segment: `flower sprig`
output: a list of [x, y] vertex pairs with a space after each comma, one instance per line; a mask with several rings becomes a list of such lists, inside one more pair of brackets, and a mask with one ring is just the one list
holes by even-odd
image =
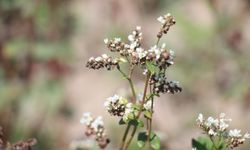
[[[103, 39], [108, 51], [111, 55], [103, 54], [95, 58], [91, 57], [87, 62], [86, 67], [97, 70], [104, 68], [108, 70], [118, 70], [124, 78], [128, 81], [131, 91], [132, 96], [127, 98], [117, 95], [107, 98], [104, 105], [108, 113], [112, 116], [120, 118], [119, 125], [127, 125], [122, 140], [120, 147], [120, 150], [127, 150], [138, 128], [144, 127], [144, 120], [147, 124], [146, 131], [138, 134], [138, 146], [141, 148], [147, 144], [149, 149], [160, 149], [160, 139], [156, 134], [152, 132], [152, 119], [154, 110], [154, 98], [160, 96], [160, 94], [169, 93], [173, 94], [181, 91], [182, 89], [177, 81], [168, 81], [167, 78], [166, 71], [170, 66], [174, 64], [174, 51], [166, 47], [165, 43], [158, 45], [163, 34], [167, 34], [171, 26], [175, 24], [175, 21], [172, 15], [168, 14], [158, 18], [157, 20], [161, 23], [160, 32], [156, 35], [157, 39], [157, 43], [149, 48], [144, 48], [142, 44], [143, 37], [142, 36], [142, 29], [139, 25], [128, 36], [126, 41], [124, 41], [120, 38]], [[135, 68], [139, 68], [144, 71], [141, 73], [145, 75], [144, 85], [144, 89], [138, 93], [142, 93], [139, 98], [133, 81], [133, 73]], [[96, 132], [92, 125], [95, 121], [91, 118], [86, 117], [84, 122], [87, 123], [87, 127]], [[123, 68], [123, 63], [128, 64], [128, 70], [124, 71], [127, 68]], [[128, 138], [129, 132], [130, 132], [130, 136]], [[133, 127], [132, 131], [129, 130]], [[143, 114], [144, 118], [141, 117]]]
[[[225, 118], [225, 113], [221, 113], [218, 118], [208, 117], [209, 118], [204, 118], [203, 114], [199, 114], [197, 120], [196, 120], [198, 125], [202, 130], [209, 138], [212, 143], [212, 149], [219, 150], [233, 149], [237, 147], [245, 142], [245, 140], [250, 138], [250, 134], [249, 133], [241, 134], [241, 130], [237, 129], [232, 129], [234, 130], [229, 129], [229, 123], [233, 120], [231, 119]], [[194, 143], [193, 147], [197, 148], [199, 147], [195, 147], [195, 144]]]
[[87, 112], [83, 114], [83, 116], [80, 121], [82, 124], [86, 125], [86, 129], [85, 134], [87, 136], [95, 136], [95, 140], [97, 141], [100, 148], [105, 148], [108, 144], [110, 141], [107, 137], [106, 133], [105, 132], [104, 123], [101, 116], [99, 116], [95, 118], [93, 118], [89, 112]]

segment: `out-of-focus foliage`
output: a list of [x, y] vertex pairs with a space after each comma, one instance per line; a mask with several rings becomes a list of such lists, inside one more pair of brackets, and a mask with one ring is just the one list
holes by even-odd
[[61, 108], [65, 99], [61, 78], [68, 72], [69, 68], [68, 66], [71, 61], [72, 55], [72, 50], [69, 41], [72, 31], [73, 19], [68, 10], [67, 5], [67, 1], [48, 0], [42, 1], [24, 0], [1, 0], [0, 3], [0, 87], [0, 123], [6, 130], [11, 141], [15, 141], [29, 137], [35, 137], [40, 140], [34, 149], [54, 149], [53, 147], [59, 145], [60, 141], [52, 141], [53, 138], [58, 138], [58, 135], [53, 133], [56, 126], [50, 126], [58, 112]]

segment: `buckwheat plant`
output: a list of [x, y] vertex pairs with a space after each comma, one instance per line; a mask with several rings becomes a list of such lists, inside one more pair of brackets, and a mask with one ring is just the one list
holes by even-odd
[[[86, 65], [90, 69], [99, 69], [116, 70], [120, 72], [121, 76], [127, 80], [130, 87], [131, 93], [131, 97], [126, 97], [115, 94], [115, 95], [108, 98], [104, 103], [105, 108], [110, 115], [118, 118], [120, 125], [126, 125], [123, 137], [122, 138], [119, 150], [127, 150], [131, 142], [135, 135], [138, 128], [144, 128], [144, 122], [146, 125], [145, 131], [138, 133], [137, 140], [137, 144], [141, 149], [147, 145], [148, 149], [160, 149], [160, 139], [152, 130], [152, 121], [154, 110], [154, 99], [162, 94], [169, 93], [173, 94], [181, 91], [182, 90], [177, 81], [167, 81], [166, 71], [170, 66], [174, 64], [174, 51], [167, 48], [165, 43], [160, 45], [160, 40], [164, 34], [167, 34], [171, 26], [175, 24], [174, 18], [169, 14], [166, 15], [161, 16], [157, 19], [161, 24], [160, 30], [156, 36], [157, 40], [156, 44], [147, 49], [142, 47], [142, 39], [143, 41], [141, 27], [137, 26], [135, 30], [128, 36], [128, 41], [124, 42], [121, 38], [108, 39], [104, 39], [104, 42], [109, 52], [113, 54], [112, 57], [106, 54], [96, 57], [90, 57]], [[105, 148], [109, 142], [109, 140], [104, 133], [103, 123], [99, 117], [93, 119], [89, 113], [83, 115], [83, 119], [80, 121], [87, 126], [87, 135], [96, 135], [96, 140], [99, 144], [100, 148]], [[136, 89], [133, 79], [134, 71], [137, 68], [144, 76], [144, 87], [141, 91]]]
[[192, 143], [193, 149], [200, 150], [224, 150], [233, 149], [237, 147], [245, 142], [245, 140], [250, 138], [250, 134], [246, 133], [243, 135], [241, 134], [241, 130], [235, 129], [231, 130], [227, 128], [229, 128], [229, 123], [233, 120], [225, 118], [225, 113], [221, 113], [218, 118], [208, 117], [207, 119], [202, 116], [204, 115], [200, 114], [199, 115], [196, 121], [198, 125], [204, 133], [205, 134], [206, 134], [208, 138], [200, 138], [196, 140], [193, 139]]

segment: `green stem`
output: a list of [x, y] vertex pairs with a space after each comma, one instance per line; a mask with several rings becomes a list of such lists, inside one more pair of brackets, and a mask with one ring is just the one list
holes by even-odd
[[[141, 114], [143, 110], [143, 106], [145, 102], [146, 98], [147, 91], [150, 77], [151, 77], [151, 76], [150, 72], [147, 76], [145, 84], [143, 97], [142, 100], [140, 107], [140, 109], [137, 116], [136, 115], [136, 120], [139, 119]], [[134, 128], [128, 141], [125, 145], [125, 149], [123, 150], [127, 150], [127, 149], [131, 142], [136, 132], [137, 128], [137, 126], [134, 126]]]
[[[148, 146], [148, 150], [152, 149], [151, 148], [150, 144], [150, 140], [152, 129], [152, 121], [153, 117], [152, 119], [153, 115], [153, 109], [154, 105], [153, 107], [154, 101], [154, 96], [152, 96], [151, 101], [151, 114], [152, 112], [151, 118], [146, 119], [149, 121], [149, 126], [147, 130], [148, 130], [148, 136], [147, 140]], [[152, 94], [153, 93], [151, 84], [150, 86], [150, 94]]]
[[217, 146], [216, 146], [215, 142], [211, 136], [210, 137], [211, 142], [212, 141], [214, 149], [217, 150], [218, 150]]
[[[118, 71], [123, 75], [123, 77], [127, 79], [129, 83], [132, 93], [133, 97], [133, 100], [131, 101], [136, 101], [136, 94], [134, 86], [132, 79], [131, 79], [134, 68], [134, 66], [133, 64], [130, 68], [129, 75], [127, 76], [120, 68], [120, 66], [117, 66]], [[129, 124], [128, 124], [124, 133], [122, 141], [120, 148], [120, 150], [123, 150], [124, 148], [124, 147], [128, 133], [130, 129], [131, 125]]]
[[158, 38], [156, 44], [158, 46], [160, 39], [161, 38]]
[[123, 150], [123, 149], [126, 139], [127, 136], [130, 128], [131, 127], [130, 123], [126, 128], [125, 132], [123, 136], [121, 145], [119, 150]]
[[125, 75], [127, 74], [123, 72], [120, 68], [120, 66], [117, 66], [117, 70], [122, 74], [124, 78], [128, 80], [131, 90], [133, 97], [133, 101], [131, 102], [135, 102], [136, 100], [136, 94], [134, 86], [132, 79], [131, 79], [134, 68], [134, 66], [132, 65], [129, 72], [129, 75]]

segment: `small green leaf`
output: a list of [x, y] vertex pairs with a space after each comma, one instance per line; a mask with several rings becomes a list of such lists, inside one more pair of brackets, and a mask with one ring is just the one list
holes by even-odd
[[160, 140], [159, 136], [158, 136], [154, 133], [151, 132], [150, 136], [150, 140], [151, 146], [154, 150], [160, 150], [161, 144], [160, 145]]
[[192, 147], [195, 148], [197, 149], [195, 150], [213, 150], [213, 144], [211, 140], [209, 138], [205, 137], [200, 137], [196, 140], [197, 139], [192, 139]]
[[133, 126], [144, 127], [144, 122], [140, 120], [138, 120], [132, 119], [134, 120], [130, 120], [129, 123], [129, 124]]
[[156, 70], [156, 66], [151, 62], [147, 61], [146, 64], [147, 68], [150, 72], [151, 74], [155, 74]]
[[137, 140], [137, 144], [139, 148], [143, 148], [144, 147], [147, 140], [147, 133], [145, 132], [140, 132], [138, 135]]
[[192, 148], [195, 148], [197, 150], [207, 150], [206, 146], [202, 143], [201, 144], [198, 140], [192, 139]]
[[140, 127], [144, 127], [144, 122], [142, 120], [138, 120], [138, 126]]
[[133, 106], [131, 106], [137, 110], [140, 110], [141, 106], [140, 104], [133, 104]]
[[129, 124], [134, 126], [138, 126], [138, 121], [134, 119], [132, 120], [131, 121], [130, 119]]
[[144, 110], [144, 116], [147, 118], [151, 119], [152, 117], [152, 113], [150, 111], [146, 110], [145, 112]]
[[119, 125], [123, 125], [127, 123], [121, 118], [119, 122]]

